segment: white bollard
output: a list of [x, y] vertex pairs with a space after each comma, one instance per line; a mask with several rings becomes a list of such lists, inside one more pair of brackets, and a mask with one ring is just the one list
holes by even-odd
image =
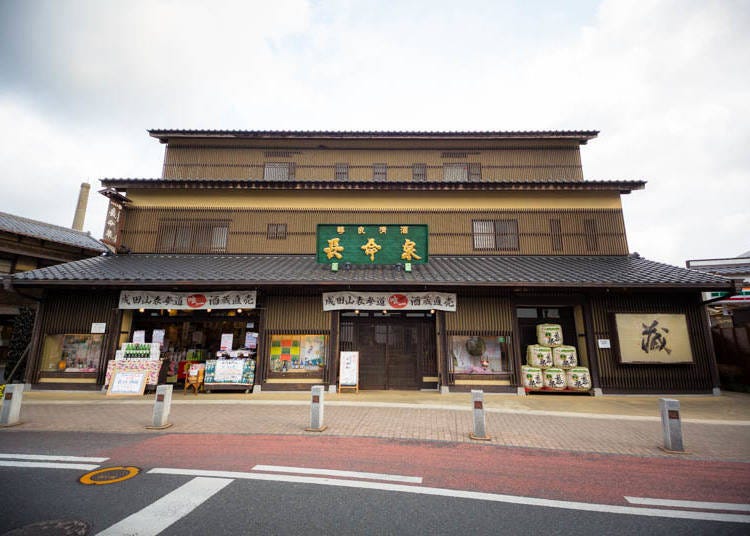
[[322, 432], [328, 427], [324, 425], [324, 387], [321, 385], [312, 386], [311, 393], [312, 397], [311, 401], [310, 422], [310, 427], [305, 429], [306, 431], [315, 432]]
[[491, 438], [486, 434], [485, 417], [483, 402], [483, 391], [479, 390], [472, 390], [473, 416], [474, 425], [473, 426], [473, 433], [469, 434], [470, 438], [474, 440], [478, 440], [489, 441]]
[[168, 422], [168, 417], [170, 412], [173, 389], [173, 385], [158, 385], [156, 391], [156, 395], [153, 412], [153, 422], [151, 426], [147, 426], [148, 429], [164, 429], [172, 426], [172, 424]]
[[659, 401], [663, 432], [664, 442], [663, 450], [676, 453], [684, 453], [684, 449], [682, 435], [680, 413], [680, 404], [678, 400], [661, 398]]
[[21, 424], [20, 419], [20, 412], [23, 398], [24, 384], [9, 384], [6, 385], [3, 397], [2, 409], [0, 412], [0, 427], [6, 427], [15, 426]]

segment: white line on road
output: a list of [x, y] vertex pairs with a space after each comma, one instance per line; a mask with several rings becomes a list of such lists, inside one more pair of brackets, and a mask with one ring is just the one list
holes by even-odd
[[282, 473], [303, 474], [329, 476], [347, 477], [371, 480], [378, 480], [421, 484], [423, 480], [422, 477], [417, 477], [389, 474], [335, 470], [311, 468], [280, 466], [266, 465], [257, 465], [252, 468], [253, 471], [258, 471]]
[[0, 467], [40, 468], [63, 469], [72, 469], [90, 471], [98, 468], [100, 465], [64, 463], [44, 462], [24, 461], [4, 461], [0, 460]]
[[150, 536], [158, 534], [177, 521], [188, 514], [216, 493], [232, 482], [232, 479], [216, 478], [195, 478], [141, 510], [100, 532], [97, 536], [123, 536], [127, 535]]
[[41, 461], [79, 462], [90, 462], [101, 463], [109, 459], [105, 457], [91, 457], [69, 456], [43, 455], [21, 454], [12, 454], [0, 453], [0, 459], [30, 460]]
[[272, 481], [322, 485], [399, 492], [456, 498], [480, 500], [532, 506], [547, 507], [573, 510], [658, 517], [743, 523], [750, 523], [750, 515], [730, 514], [676, 510], [670, 510], [567, 501], [487, 493], [408, 485], [363, 481], [257, 473], [200, 470], [169, 468], [155, 468], [150, 470], [148, 474], [161, 474]]
[[718, 510], [741, 511], [750, 512], [750, 504], [693, 501], [679, 500], [659, 499], [635, 497], [630, 497], [626, 496], [625, 498], [629, 503], [653, 506], [660, 506], [684, 508], [704, 509], [711, 510]]

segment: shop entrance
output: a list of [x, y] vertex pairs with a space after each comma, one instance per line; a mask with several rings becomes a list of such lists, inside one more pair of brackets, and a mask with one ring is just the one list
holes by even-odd
[[424, 376], [437, 376], [437, 366], [435, 344], [435, 322], [434, 315], [427, 312], [399, 313], [362, 312], [358, 314], [352, 313], [342, 313], [340, 325], [341, 329], [341, 351], [359, 351], [359, 389], [419, 389], [422, 385]]

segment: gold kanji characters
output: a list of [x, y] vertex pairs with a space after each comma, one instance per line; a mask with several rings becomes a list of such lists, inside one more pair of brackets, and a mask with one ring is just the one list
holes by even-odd
[[339, 259], [343, 258], [340, 252], [344, 251], [344, 247], [339, 244], [341, 238], [334, 238], [327, 240], [329, 246], [322, 249], [326, 254], [328, 259], [335, 257]]
[[374, 238], [369, 238], [368, 240], [361, 248], [370, 259], [374, 263], [374, 257], [376, 253], [382, 249], [382, 247], [376, 243]]

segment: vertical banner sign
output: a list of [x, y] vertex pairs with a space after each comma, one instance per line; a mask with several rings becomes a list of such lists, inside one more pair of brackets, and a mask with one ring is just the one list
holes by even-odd
[[325, 264], [338, 263], [367, 264], [423, 264], [428, 262], [428, 226], [412, 224], [318, 224], [316, 235], [316, 244], [317, 262]]
[[110, 198], [105, 224], [104, 235], [101, 241], [116, 248], [120, 246], [121, 231], [124, 220], [123, 204]]

